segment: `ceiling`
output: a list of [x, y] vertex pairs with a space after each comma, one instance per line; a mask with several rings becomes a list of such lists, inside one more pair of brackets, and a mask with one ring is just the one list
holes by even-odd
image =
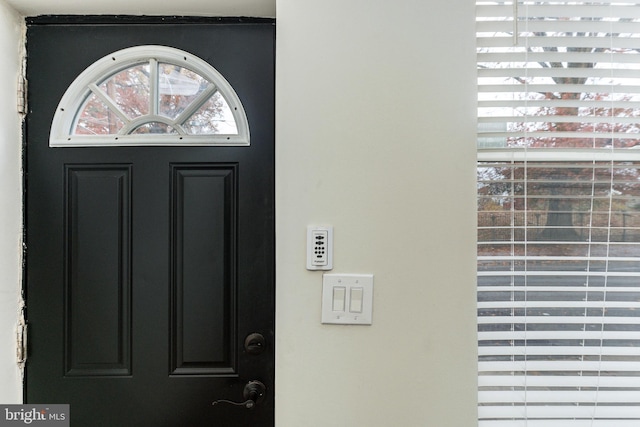
[[223, 16], [275, 17], [276, 5], [276, 0], [175, 0], [169, 1], [147, 0], [14, 0], [0, 0], [4, 1], [24, 16], [31, 16], [59, 14], [63, 15], [76, 14], [138, 15]]

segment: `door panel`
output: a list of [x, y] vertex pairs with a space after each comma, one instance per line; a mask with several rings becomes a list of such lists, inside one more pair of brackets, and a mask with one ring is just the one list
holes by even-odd
[[131, 165], [66, 165], [65, 200], [65, 277], [64, 312], [66, 340], [64, 350], [67, 376], [90, 376], [131, 375], [131, 318], [130, 301], [131, 279], [131, 236], [130, 229], [131, 215]]
[[172, 165], [172, 250], [171, 303], [172, 375], [204, 375], [236, 372], [235, 323], [230, 320], [235, 318], [236, 282], [236, 260], [234, 256], [237, 236], [235, 216], [237, 195], [237, 165]]
[[[29, 111], [26, 124], [26, 301], [30, 330], [29, 357], [26, 369], [25, 401], [29, 403], [70, 403], [72, 426], [222, 426], [273, 426], [274, 326], [274, 26], [272, 21], [175, 21], [169, 18], [152, 22], [130, 18], [125, 26], [114, 18], [97, 18], [100, 25], [72, 24], [66, 18], [30, 18], [27, 35], [28, 51]], [[99, 58], [124, 47], [157, 43], [188, 51], [211, 63], [231, 83], [245, 107], [251, 132], [251, 147], [119, 147], [49, 148], [49, 129], [58, 101], [76, 76]], [[252, 409], [224, 404], [212, 406], [214, 400], [243, 401], [243, 387], [254, 379], [266, 384], [265, 398]], [[244, 338], [255, 331], [266, 337], [265, 352], [250, 355], [244, 348]]]

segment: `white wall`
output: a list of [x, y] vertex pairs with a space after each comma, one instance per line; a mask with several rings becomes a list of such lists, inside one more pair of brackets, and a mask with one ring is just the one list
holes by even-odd
[[[277, 379], [277, 425], [281, 427], [348, 426], [456, 427], [476, 425], [475, 242], [475, 152], [474, 148], [475, 98], [474, 5], [472, 0], [323, 0], [277, 0]], [[305, 271], [305, 226], [332, 223], [335, 233], [334, 272], [375, 274], [373, 326], [339, 326], [319, 324], [322, 273]]]
[[2, 202], [0, 213], [0, 382], [0, 403], [21, 403], [22, 397], [20, 373], [16, 365], [15, 335], [21, 284], [21, 241], [22, 217], [21, 154], [20, 118], [17, 112], [17, 101], [16, 90], [20, 67], [20, 54], [22, 29], [20, 16], [3, 2], [0, 2], [0, 50], [3, 54], [3, 59], [0, 63], [0, 97], [2, 104], [0, 111], [0, 198]]
[[[389, 427], [463, 427], [476, 425], [475, 241], [475, 69], [473, 0], [277, 0], [277, 328], [276, 415], [278, 427]], [[20, 271], [20, 136], [14, 101], [19, 39], [18, 19], [0, 2], [0, 44], [7, 60], [0, 62], [0, 100], [0, 185], [2, 189], [0, 283], [0, 403], [20, 401], [21, 394], [12, 345]], [[305, 271], [305, 226], [320, 223], [335, 226], [335, 270], [342, 273], [374, 273], [375, 279], [373, 326], [329, 326], [320, 324], [320, 297], [322, 273]], [[112, 13], [108, 1], [95, 0], [106, 7], [101, 12]]]

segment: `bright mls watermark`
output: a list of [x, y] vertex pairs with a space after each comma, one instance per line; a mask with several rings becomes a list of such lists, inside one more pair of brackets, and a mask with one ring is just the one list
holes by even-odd
[[37, 405], [0, 405], [0, 427], [27, 425], [31, 425], [39, 427], [70, 427], [70, 412], [68, 404], [53, 404], [49, 405], [45, 404]]

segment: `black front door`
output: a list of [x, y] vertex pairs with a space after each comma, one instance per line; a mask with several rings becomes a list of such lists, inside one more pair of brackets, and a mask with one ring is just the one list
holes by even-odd
[[[29, 328], [29, 357], [26, 367], [25, 402], [30, 403], [70, 403], [72, 427], [273, 426], [274, 370], [274, 22], [268, 20], [193, 20], [178, 18], [41, 18], [28, 19], [27, 47], [28, 51], [29, 112], [26, 124], [26, 297]], [[49, 147], [49, 130], [58, 102], [75, 77], [95, 61], [117, 50], [138, 45], [163, 45], [187, 51], [210, 63], [231, 83], [247, 112], [252, 145], [243, 147]], [[235, 406], [228, 403], [212, 404], [215, 400], [244, 401], [246, 384], [266, 386], [255, 405]], [[245, 338], [258, 333], [266, 339], [254, 352], [245, 349]]]

